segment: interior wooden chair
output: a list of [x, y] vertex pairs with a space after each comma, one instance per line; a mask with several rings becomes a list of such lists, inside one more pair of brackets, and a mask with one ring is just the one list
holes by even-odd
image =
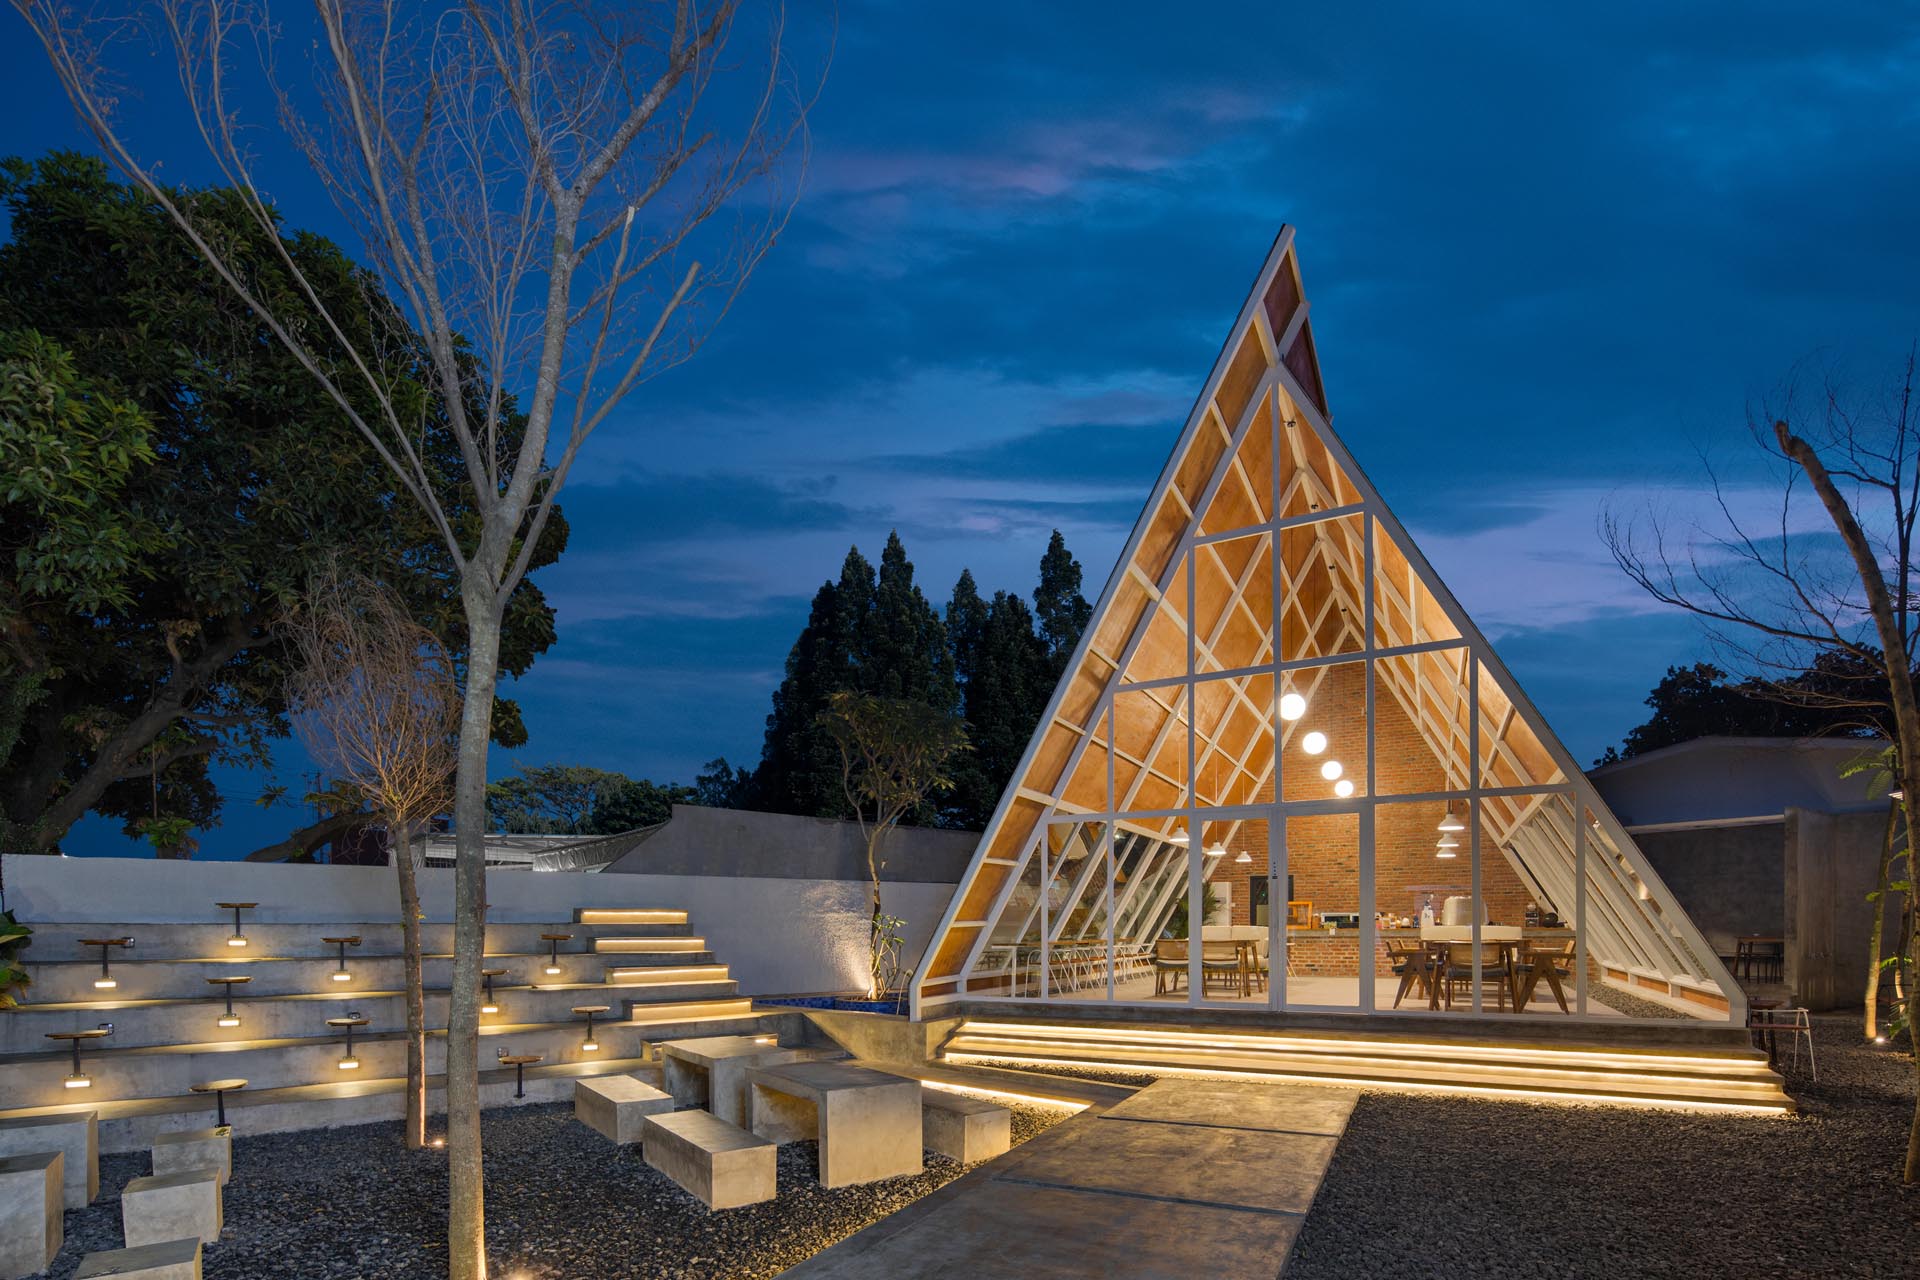
[[1236, 941], [1202, 941], [1203, 993], [1217, 982], [1243, 992], [1251, 987], [1251, 974], [1247, 971], [1242, 946]]
[[1537, 984], [1544, 978], [1563, 1013], [1571, 1013], [1563, 981], [1573, 981], [1576, 959], [1575, 939], [1566, 939], [1554, 942], [1524, 944], [1520, 961], [1516, 968], [1516, 1007], [1523, 1010], [1528, 1007]]
[[[1517, 1009], [1519, 1003], [1514, 985], [1515, 974], [1510, 944], [1482, 942], [1481, 980], [1495, 984], [1498, 1010], [1505, 1011], [1511, 996]], [[1456, 987], [1470, 994], [1473, 978], [1473, 943], [1445, 943], [1445, 961], [1439, 975], [1446, 1010], [1451, 1011]]]
[[1424, 943], [1412, 940], [1384, 939], [1392, 967], [1392, 973], [1400, 979], [1392, 1006], [1398, 1008], [1409, 990], [1416, 988], [1419, 996], [1431, 999], [1434, 971], [1436, 967], [1433, 950]]
[[1163, 939], [1155, 942], [1152, 962], [1155, 978], [1155, 996], [1169, 994], [1178, 991], [1188, 972], [1188, 960], [1187, 943], [1185, 939]]

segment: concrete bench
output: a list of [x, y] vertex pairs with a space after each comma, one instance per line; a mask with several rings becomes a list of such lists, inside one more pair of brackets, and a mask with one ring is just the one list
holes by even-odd
[[116, 1250], [99, 1251], [86, 1254], [74, 1275], [77, 1280], [201, 1280], [201, 1241], [197, 1238], [187, 1238]]
[[176, 1173], [199, 1168], [212, 1168], [223, 1187], [231, 1178], [231, 1127], [219, 1126], [164, 1134], [155, 1139], [151, 1148], [152, 1172], [157, 1175]]
[[0, 1158], [0, 1278], [26, 1277], [47, 1271], [64, 1240], [64, 1154], [59, 1151], [43, 1151]]
[[642, 1120], [644, 1160], [714, 1210], [734, 1208], [775, 1198], [777, 1146], [701, 1110], [650, 1114]]
[[641, 1141], [644, 1118], [649, 1115], [672, 1111], [674, 1103], [670, 1095], [629, 1075], [584, 1078], [575, 1082], [574, 1118], [615, 1142], [623, 1144]]
[[755, 1135], [780, 1143], [818, 1138], [820, 1182], [829, 1189], [917, 1173], [923, 1171], [921, 1088], [917, 1081], [839, 1062], [826, 1061], [753, 1069], [747, 1074], [750, 1087], [750, 1127]]
[[1011, 1146], [1011, 1115], [1009, 1109], [982, 1098], [944, 1090], [923, 1088], [921, 1096], [923, 1111], [923, 1146], [960, 1162], [970, 1164], [1005, 1154]]
[[747, 1126], [747, 1072], [755, 1067], [782, 1065], [819, 1056], [826, 1051], [781, 1047], [754, 1036], [721, 1036], [663, 1042], [660, 1046], [664, 1085], [679, 1107], [704, 1107], [714, 1116], [736, 1126]]
[[123, 1237], [128, 1247], [160, 1243], [192, 1237], [206, 1243], [217, 1243], [223, 1224], [222, 1191], [214, 1170], [204, 1168], [131, 1179], [121, 1193]]
[[48, 1150], [60, 1150], [64, 1157], [65, 1209], [84, 1209], [99, 1192], [97, 1113], [92, 1110], [80, 1111], [0, 1120], [0, 1156], [27, 1154]]

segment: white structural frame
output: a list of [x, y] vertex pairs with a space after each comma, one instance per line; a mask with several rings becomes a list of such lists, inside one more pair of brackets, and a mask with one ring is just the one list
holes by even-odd
[[[1290, 228], [1282, 228], [1102, 594], [1087, 627], [915, 975], [911, 995], [917, 1019], [955, 1002], [1054, 999], [1051, 958], [1070, 920], [1050, 918], [1053, 830], [1069, 823], [1090, 853], [1087, 824], [1099, 825], [1097, 856], [1085, 856], [1065, 901], [1072, 907], [1102, 867], [1106, 996], [1114, 999], [1117, 919], [1160, 927], [1182, 895], [1196, 905], [1214, 871], [1202, 847], [1208, 822], [1267, 821], [1269, 904], [1285, 902], [1288, 817], [1340, 813], [1359, 819], [1359, 901], [1374, 903], [1374, 812], [1378, 805], [1444, 800], [1469, 812], [1468, 871], [1479, 902], [1484, 832], [1524, 883], [1553, 902], [1574, 904], [1577, 1017], [1587, 1015], [1589, 947], [1604, 961], [1718, 986], [1730, 1021], [1745, 1020], [1741, 990], [1355, 461], [1302, 379], [1320, 385]], [[1284, 749], [1294, 728], [1277, 714], [1283, 687], [1311, 694], [1332, 668], [1354, 662], [1365, 664], [1365, 787], [1350, 799], [1287, 799], [1282, 784]], [[1409, 794], [1378, 794], [1374, 706], [1383, 689], [1407, 714], [1448, 772], [1445, 789]], [[1262, 423], [1273, 434], [1265, 520], [1227, 529], [1202, 529], [1224, 484], [1255, 488], [1241, 465], [1242, 445]], [[1041, 942], [1037, 980], [1016, 992], [1018, 976], [983, 961], [1027, 871], [1037, 869], [1037, 892], [1013, 932]], [[1175, 614], [1187, 648], [1185, 673], [1128, 680], [1130, 668], [1164, 600], [1181, 586], [1186, 598]], [[1150, 698], [1164, 718], [1123, 794], [1116, 794], [1114, 759], [1120, 755], [1116, 698]], [[1223, 543], [1252, 549], [1210, 633], [1202, 638], [1194, 604], [1201, 556], [1224, 574]], [[1320, 562], [1333, 588], [1309, 618], [1280, 553], [1284, 533], [1310, 530], [1317, 546], [1300, 573]], [[1223, 713], [1211, 738], [1198, 725], [1203, 684], [1264, 722], [1235, 756], [1218, 741], [1229, 717]], [[1525, 778], [1506, 736], [1517, 721], [1551, 764], [1552, 776], [1519, 785], [1489, 785], [1495, 756]], [[1227, 423], [1217, 397], [1247, 343], [1256, 341], [1265, 365], [1235, 421]], [[1185, 524], [1157, 576], [1142, 572], [1138, 560], [1157, 516], [1171, 499], [1186, 511]], [[1258, 662], [1227, 667], [1212, 656], [1219, 637], [1238, 613], [1264, 634]], [[1117, 655], [1095, 651], [1096, 639], [1129, 584], [1149, 597]], [[1283, 490], [1281, 461], [1304, 439], [1321, 450], [1352, 495], [1329, 492], [1308, 465]], [[1105, 804], [1091, 805], [1063, 798], [1090, 748], [1106, 753]], [[1287, 1003], [1285, 979], [1286, 911], [1269, 909], [1272, 1003], [1275, 1010], [1313, 1008]], [[1329, 651], [1291, 658], [1281, 649], [1281, 618], [1291, 609], [1312, 638], [1337, 621]], [[1196, 499], [1188, 501], [1176, 482], [1206, 431], [1221, 448]], [[1429, 714], [1428, 657], [1441, 660], [1465, 724]], [[1270, 801], [1201, 803], [1200, 780], [1209, 765], [1254, 796], [1271, 786]], [[1064, 730], [1073, 743], [1050, 783], [1036, 786], [1032, 777], [1044, 741]], [[1288, 271], [1296, 304], [1281, 335], [1273, 334], [1266, 305], [1281, 271]], [[1077, 680], [1098, 668], [1099, 694], [1079, 724], [1063, 711]], [[1262, 554], [1271, 568], [1271, 616], [1259, 619], [1245, 601]], [[1120, 838], [1149, 841], [1121, 898], [1115, 895]], [[995, 850], [1016, 804], [1039, 810], [1019, 848]], [[1180, 804], [1138, 808], [1133, 800], [1150, 778], [1177, 788]], [[1189, 947], [1188, 1002], [1205, 1006], [1200, 947]], [[1383, 537], [1404, 561], [1405, 581], [1388, 580], [1377, 562]], [[1171, 734], [1186, 736], [1181, 778], [1159, 766]], [[1376, 943], [1371, 910], [1362, 910], [1358, 939], [1364, 974]], [[1453, 634], [1422, 638], [1422, 592]], [[974, 886], [998, 882], [990, 906], [963, 919]], [[1404, 614], [1405, 630], [1396, 636], [1375, 607], [1383, 596]], [[1500, 694], [1500, 715], [1482, 720], [1482, 686]], [[1373, 983], [1359, 982], [1358, 1013], [1373, 1013]], [[982, 976], [1006, 979], [998, 991], [969, 989]], [[1303, 482], [1309, 511], [1286, 514]], [[1183, 827], [1189, 837], [1184, 849], [1169, 838]], [[1608, 893], [1589, 893], [1589, 879], [1607, 884]], [[1265, 680], [1264, 703], [1247, 691]]]

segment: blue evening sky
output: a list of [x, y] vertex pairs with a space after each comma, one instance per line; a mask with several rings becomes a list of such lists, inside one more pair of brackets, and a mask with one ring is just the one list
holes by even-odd
[[[515, 688], [533, 737], [511, 760], [586, 762], [656, 779], [688, 779], [709, 756], [755, 761], [768, 701], [811, 594], [854, 542], [874, 556], [898, 527], [928, 594], [943, 603], [963, 565], [986, 587], [1030, 591], [1049, 529], [1061, 527], [1098, 592], [1278, 225], [1294, 223], [1336, 428], [1579, 759], [1589, 759], [1644, 716], [1640, 700], [1668, 664], [1706, 656], [1696, 629], [1638, 595], [1609, 561], [1594, 526], [1602, 508], [1698, 475], [1696, 446], [1738, 451], [1748, 404], [1819, 352], [1883, 372], [1920, 333], [1920, 23], [1911, 7], [1784, 4], [1401, 6], [849, 3], [813, 128], [812, 166], [791, 228], [705, 351], [628, 402], [566, 494], [573, 546], [540, 581], [558, 608], [560, 641]], [[12, 153], [80, 143], [65, 103], [13, 17], [0, 100]], [[259, 780], [243, 778], [203, 857], [242, 854], [297, 820], [247, 804]], [[289, 221], [330, 231], [331, 211], [287, 178]], [[91, 821], [68, 844], [73, 853], [124, 850], [116, 827]], [[280, 774], [295, 785], [301, 761], [289, 745]], [[198, 157], [181, 150], [168, 171], [192, 175]]]

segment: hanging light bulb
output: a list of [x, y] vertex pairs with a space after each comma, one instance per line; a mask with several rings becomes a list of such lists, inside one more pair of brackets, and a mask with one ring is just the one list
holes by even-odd
[[1463, 821], [1453, 813], [1449, 804], [1446, 812], [1438, 825], [1438, 830], [1445, 832], [1457, 832], [1466, 829]]
[[1444, 849], [1457, 849], [1459, 846], [1459, 841], [1453, 834], [1449, 833], [1441, 836], [1437, 843], [1437, 847]]
[[1322, 764], [1320, 770], [1321, 776], [1329, 782], [1340, 778], [1344, 768], [1339, 761], [1330, 759]]
[[1175, 832], [1166, 838], [1169, 843], [1177, 846], [1186, 847], [1190, 841], [1189, 833], [1183, 829]]
[[1336, 796], [1340, 798], [1349, 798], [1354, 792], [1354, 785], [1352, 781], [1342, 778], [1336, 782], [1333, 789]]
[[1279, 713], [1282, 720], [1291, 722], [1299, 720], [1304, 716], [1307, 706], [1306, 699], [1298, 693], [1289, 692], [1282, 695], [1279, 704]]
[[1227, 851], [1224, 844], [1217, 844], [1207, 847], [1204, 851], [1205, 856], [1209, 858], [1218, 858], [1224, 856]]
[[1457, 855], [1453, 848], [1445, 847], [1441, 847], [1436, 850], [1436, 858], [1441, 859], [1454, 859]]
[[1319, 731], [1310, 731], [1302, 738], [1301, 745], [1303, 751], [1310, 755], [1318, 755], [1327, 748], [1328, 740], [1325, 734]]
[[1238, 864], [1250, 864], [1253, 860], [1251, 851], [1243, 850], [1235, 856], [1234, 861]]

